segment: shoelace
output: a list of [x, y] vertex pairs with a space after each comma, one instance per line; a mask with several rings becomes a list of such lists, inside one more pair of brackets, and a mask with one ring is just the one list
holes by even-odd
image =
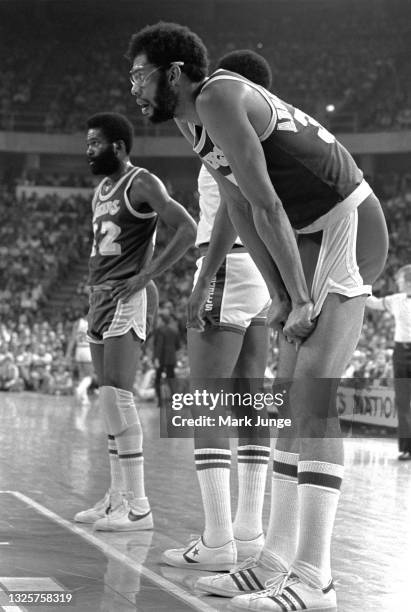
[[255, 557], [251, 556], [250, 556], [243, 561], [234, 568], [228, 573], [232, 574], [236, 573], [240, 571], [254, 567], [257, 563], [257, 559]]
[[281, 595], [284, 589], [291, 584], [293, 584], [298, 581], [298, 578], [290, 572], [282, 573], [275, 577], [266, 581], [265, 585], [266, 589], [257, 595], [267, 596], [265, 595], [274, 596]]
[[202, 539], [201, 535], [197, 534], [190, 534], [189, 538], [189, 542], [185, 548], [188, 548], [192, 546], [200, 541], [202, 541]]

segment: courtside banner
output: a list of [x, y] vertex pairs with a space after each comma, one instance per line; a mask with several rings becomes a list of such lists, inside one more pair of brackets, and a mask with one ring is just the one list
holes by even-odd
[[163, 407], [160, 420], [160, 437], [178, 438], [183, 437], [236, 437], [253, 436], [321, 438], [341, 437], [340, 419], [345, 425], [357, 423], [395, 428], [397, 421], [392, 380], [350, 379], [309, 378], [288, 380], [242, 379], [172, 379], [163, 381]]
[[[376, 381], [372, 382], [368, 379], [359, 379], [361, 384], [352, 385], [358, 379], [344, 381], [340, 386], [337, 395], [337, 407], [340, 418], [343, 421], [366, 424], [373, 426], [381, 426], [391, 428], [397, 428], [398, 424], [397, 412], [395, 404], [395, 396], [393, 388], [393, 380], [387, 380], [385, 386], [380, 386], [380, 381]], [[402, 379], [403, 384], [411, 386], [411, 380], [407, 379]]]

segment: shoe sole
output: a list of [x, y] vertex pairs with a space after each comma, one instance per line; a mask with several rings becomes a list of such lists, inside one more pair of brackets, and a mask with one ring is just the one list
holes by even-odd
[[147, 525], [143, 527], [141, 526], [133, 525], [129, 525], [131, 526], [123, 527], [96, 527], [92, 530], [95, 531], [148, 531], [152, 529], [154, 529], [154, 525]]
[[[337, 610], [337, 606], [316, 608], [312, 608], [307, 606], [307, 608], [306, 608], [308, 612], [338, 612]], [[232, 601], [223, 609], [227, 612], [236, 612], [240, 610], [247, 610], [247, 608], [242, 607], [235, 605]], [[303, 612], [303, 610], [301, 610], [297, 612]]]
[[81, 518], [79, 518], [76, 516], [73, 518], [74, 522], [86, 524], [94, 524], [96, 521], [102, 519], [100, 518], [104, 518], [104, 514], [103, 516], [99, 516], [98, 518], [94, 518], [89, 520]]
[[153, 523], [144, 525], [133, 523], [127, 526], [95, 526], [93, 530], [95, 531], [114, 532], [124, 532], [139, 531], [152, 530], [154, 527]]

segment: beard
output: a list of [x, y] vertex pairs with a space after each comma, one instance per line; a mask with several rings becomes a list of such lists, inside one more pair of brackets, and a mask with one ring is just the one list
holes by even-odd
[[150, 122], [155, 124], [164, 122], [174, 118], [175, 109], [177, 105], [178, 97], [169, 84], [165, 73], [161, 72], [157, 85], [157, 90], [153, 106], [152, 105], [153, 110], [152, 114], [149, 118]]
[[119, 171], [120, 167], [120, 162], [110, 145], [108, 148], [93, 159], [93, 165], [90, 166], [91, 172], [95, 175], [102, 175], [109, 176]]

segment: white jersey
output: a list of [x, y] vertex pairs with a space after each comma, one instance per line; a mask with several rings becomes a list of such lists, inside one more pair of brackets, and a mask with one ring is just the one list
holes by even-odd
[[91, 362], [91, 356], [89, 344], [87, 337], [88, 325], [87, 319], [81, 318], [76, 322], [75, 333], [75, 361], [80, 362]]
[[381, 298], [372, 297], [367, 299], [367, 304], [370, 308], [383, 311], [384, 310], [388, 311], [395, 319], [395, 326], [394, 341], [401, 343], [411, 343], [411, 297], [407, 297], [407, 293], [397, 293]]
[[[200, 217], [197, 229], [196, 246], [206, 243], [209, 243], [214, 223], [215, 218], [220, 202], [220, 196], [218, 186], [216, 182], [208, 171], [204, 165], [202, 165], [198, 178], [199, 205], [200, 209]], [[235, 242], [237, 244], [242, 244], [238, 237]]]

